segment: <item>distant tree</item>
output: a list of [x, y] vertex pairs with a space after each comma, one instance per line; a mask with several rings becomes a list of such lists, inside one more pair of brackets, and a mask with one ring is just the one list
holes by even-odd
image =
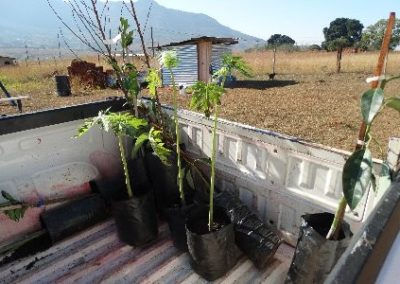
[[[388, 20], [382, 19], [372, 25], [368, 26], [362, 34], [362, 37], [360, 43], [360, 48], [363, 50], [379, 50], [381, 47], [387, 23]], [[397, 19], [394, 26], [391, 40], [390, 45], [390, 49], [394, 50], [393, 49], [400, 44], [400, 20]]]
[[271, 36], [267, 41], [268, 46], [272, 46], [275, 47], [283, 45], [289, 45], [293, 46], [295, 43], [295, 41], [287, 35], [275, 34]]
[[273, 34], [267, 41], [267, 45], [266, 47], [267, 49], [272, 48], [273, 50], [272, 71], [272, 72], [269, 76], [271, 77], [269, 78], [274, 78], [275, 74], [276, 54], [277, 47], [281, 47], [284, 46], [289, 50], [291, 49], [289, 48], [294, 46], [295, 42], [293, 39], [286, 35], [277, 34]]
[[336, 72], [339, 73], [341, 69], [341, 62], [343, 49], [347, 47], [351, 47], [358, 43], [361, 39], [362, 32], [363, 26], [358, 20], [345, 18], [338, 18], [331, 22], [329, 27], [325, 27], [323, 30], [325, 40], [322, 44], [323, 48], [329, 51], [337, 51], [337, 65]]
[[320, 51], [322, 48], [317, 44], [313, 44], [309, 46], [308, 45], [308, 50], [313, 51]]

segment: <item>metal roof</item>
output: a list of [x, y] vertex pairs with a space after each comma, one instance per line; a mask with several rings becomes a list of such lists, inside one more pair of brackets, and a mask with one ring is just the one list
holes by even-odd
[[0, 56], [1, 59], [5, 58], [6, 59], [10, 59], [14, 60], [17, 58], [6, 56], [2, 56], [0, 55]]
[[[0, 267], [0, 283], [134, 283], [208, 283], [190, 269], [188, 254], [180, 252], [174, 247], [170, 238], [168, 228], [165, 223], [161, 225], [158, 240], [144, 248], [131, 247], [120, 242], [115, 231], [115, 225], [112, 220], [108, 220], [56, 244], [47, 250], [13, 262]], [[214, 283], [283, 283], [293, 255], [294, 249], [288, 245], [282, 244], [279, 248], [269, 266], [264, 270], [257, 270], [247, 257], [242, 257], [234, 268], [223, 277], [219, 279]]]
[[172, 42], [168, 44], [160, 46], [160, 48], [167, 47], [177, 46], [181, 45], [196, 44], [199, 42], [204, 41], [211, 41], [213, 45], [214, 44], [223, 44], [228, 45], [237, 44], [238, 42], [238, 40], [233, 38], [223, 38], [213, 37], [203, 36], [201, 37], [193, 38], [179, 42]]

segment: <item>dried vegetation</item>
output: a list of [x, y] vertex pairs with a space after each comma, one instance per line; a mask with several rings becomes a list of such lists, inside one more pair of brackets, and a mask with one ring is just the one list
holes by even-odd
[[[254, 79], [239, 82], [235, 87], [229, 88], [222, 102], [221, 117], [231, 120], [303, 138], [310, 141], [345, 150], [352, 150], [358, 131], [361, 118], [359, 108], [359, 102], [362, 92], [369, 88], [365, 81], [372, 73], [378, 57], [377, 53], [344, 54], [342, 65], [343, 74], [334, 74], [336, 54], [323, 52], [307, 52], [277, 53], [275, 80], [268, 80], [268, 74], [272, 69], [272, 52], [262, 52], [240, 53], [254, 70]], [[24, 101], [24, 111], [32, 111], [40, 109], [58, 107], [103, 99], [108, 96], [121, 95], [117, 90], [95, 90], [87, 89], [72, 81], [73, 97], [56, 97], [53, 75], [57, 73], [65, 73], [70, 60], [65, 60], [55, 65], [54, 61], [42, 62], [40, 66], [35, 62], [29, 64], [21, 63], [19, 67], [0, 68], [0, 78], [13, 95], [29, 94], [32, 99]], [[372, 133], [382, 146], [384, 153], [389, 136], [400, 136], [399, 114], [390, 109], [378, 118], [377, 128], [372, 130]], [[389, 55], [386, 74], [400, 74], [400, 53], [394, 52]], [[385, 94], [400, 95], [400, 82], [394, 81], [387, 86]], [[16, 113], [14, 109], [3, 102], [0, 106], [0, 114]], [[162, 101], [166, 103], [172, 102], [168, 88], [160, 91]], [[181, 96], [179, 102], [182, 107], [188, 108], [189, 96]], [[383, 157], [375, 142], [372, 148], [376, 155]], [[96, 59], [91, 61], [98, 63]]]

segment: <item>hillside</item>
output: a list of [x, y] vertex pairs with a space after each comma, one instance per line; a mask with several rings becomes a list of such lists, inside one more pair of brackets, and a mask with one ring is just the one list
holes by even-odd
[[[64, 38], [60, 37], [61, 46], [66, 48], [64, 40], [75, 49], [85, 49], [83, 45], [71, 35], [54, 14], [48, 5], [46, 0], [0, 0], [0, 9], [2, 15], [0, 19], [0, 48], [24, 48], [26, 44], [30, 49], [44, 49], [57, 48], [58, 44], [57, 35], [61, 27]], [[136, 4], [137, 13], [143, 28], [146, 27], [145, 34], [146, 45], [151, 46], [150, 27], [153, 27], [154, 39], [156, 45], [182, 40], [203, 35], [239, 38], [239, 43], [236, 47], [240, 49], [251, 47], [257, 44], [263, 44], [263, 40], [241, 33], [221, 24], [214, 19], [204, 14], [190, 13], [163, 7], [152, 0], [139, 0]], [[122, 6], [122, 2], [110, 2], [108, 14], [111, 19], [110, 25], [112, 34], [116, 34]], [[60, 15], [71, 27], [75, 27], [71, 11], [63, 0], [50, 0], [52, 4]], [[123, 7], [123, 15], [128, 18], [133, 26], [133, 20]], [[138, 47], [138, 41], [134, 44]], [[147, 21], [149, 10], [150, 16]]]

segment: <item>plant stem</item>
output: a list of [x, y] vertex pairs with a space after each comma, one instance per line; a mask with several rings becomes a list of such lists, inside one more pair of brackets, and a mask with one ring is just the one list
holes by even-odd
[[172, 85], [173, 87], [173, 94], [174, 116], [175, 129], [176, 139], [176, 149], [177, 155], [178, 177], [178, 187], [180, 195], [181, 202], [185, 205], [185, 198], [183, 188], [183, 179], [182, 170], [180, 144], [180, 135], [179, 128], [177, 100], [177, 95], [175, 79], [172, 70], [172, 68], [168, 68], [170, 73]]
[[120, 151], [121, 159], [123, 166], [124, 173], [125, 177], [125, 181], [127, 189], [128, 197], [131, 198], [133, 197], [133, 194], [130, 179], [128, 169], [127, 160], [126, 160], [124, 148], [123, 143], [123, 139], [122, 135], [118, 135], [118, 142]]
[[[385, 59], [388, 55], [390, 42], [392, 35], [392, 31], [395, 21], [395, 13], [392, 11], [386, 25], [385, 32], [380, 51], [378, 62], [374, 72], [374, 76], [380, 76], [385, 73], [384, 67]], [[339, 206], [337, 210], [330, 230], [326, 238], [330, 240], [338, 238], [341, 225], [344, 217], [346, 205], [347, 203], [344, 197], [340, 201]], [[362, 120], [359, 131], [358, 139], [366, 142], [366, 138], [368, 137], [368, 133], [370, 129], [370, 125], [368, 125]], [[375, 89], [379, 86], [379, 81], [373, 81], [371, 84], [371, 89]], [[364, 145], [357, 143], [355, 147], [355, 151], [359, 150], [366, 146], [364, 143]], [[385, 82], [382, 87], [385, 87]]]
[[347, 205], [346, 198], [342, 197], [339, 203], [339, 205], [335, 214], [333, 222], [332, 221], [331, 227], [326, 237], [326, 239], [331, 240], [337, 240], [339, 236], [340, 228], [341, 230], [342, 221], [344, 217], [345, 211]]
[[209, 214], [209, 229], [211, 232], [211, 230], [213, 226], [213, 217], [214, 205], [213, 201], [215, 184], [215, 170], [217, 139], [217, 134], [218, 112], [218, 105], [215, 105], [214, 123], [213, 128], [212, 138], [211, 169], [210, 190], [210, 196], [209, 207], [210, 205]]

